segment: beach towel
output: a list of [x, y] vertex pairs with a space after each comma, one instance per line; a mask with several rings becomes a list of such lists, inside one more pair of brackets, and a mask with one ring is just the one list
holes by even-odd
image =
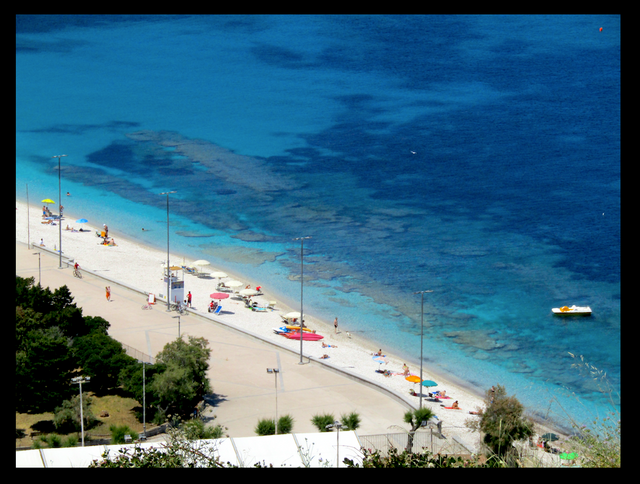
[[459, 408], [450, 407], [446, 407], [446, 406], [443, 408], [448, 409], [461, 409], [458, 407]]

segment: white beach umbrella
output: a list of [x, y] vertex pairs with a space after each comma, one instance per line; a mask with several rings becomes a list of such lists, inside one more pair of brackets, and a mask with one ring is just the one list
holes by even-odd
[[240, 291], [239, 290], [239, 294], [243, 296], [254, 296], [260, 293], [257, 291], [253, 289], [245, 289]]
[[220, 271], [216, 271], [212, 273], [211, 276], [217, 278], [221, 278], [228, 277], [228, 275], [224, 272]]
[[194, 266], [203, 266], [210, 265], [210, 262], [205, 260], [198, 260], [193, 263]]
[[300, 313], [298, 312], [290, 312], [286, 314], [285, 317], [291, 319], [296, 319], [300, 318]]
[[242, 282], [235, 280], [231, 280], [233, 281], [226, 282], [225, 285], [227, 287], [239, 287], [243, 285], [243, 283]]

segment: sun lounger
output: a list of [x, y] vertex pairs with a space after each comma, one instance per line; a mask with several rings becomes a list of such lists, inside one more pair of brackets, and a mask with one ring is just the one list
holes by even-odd
[[220, 305], [218, 305], [214, 312], [215, 315], [218, 315], [220, 312], [222, 308], [222, 306]]

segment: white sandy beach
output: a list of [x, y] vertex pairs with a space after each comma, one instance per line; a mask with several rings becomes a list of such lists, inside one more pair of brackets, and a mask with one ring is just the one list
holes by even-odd
[[[143, 291], [158, 294], [167, 293], [162, 278], [167, 253], [129, 240], [118, 231], [117, 221], [110, 221], [109, 235], [115, 239], [116, 246], [103, 246], [95, 234], [98, 224], [76, 224], [74, 214], [66, 213], [62, 225], [63, 256], [76, 260], [82, 268]], [[420, 398], [408, 395], [411, 389], [419, 390], [419, 386], [406, 381], [402, 373], [403, 361], [401, 356], [389, 354], [384, 347], [349, 334], [349, 328], [340, 324], [336, 335], [332, 322], [321, 321], [305, 313], [306, 325], [325, 337], [320, 341], [303, 341], [303, 355], [318, 359], [325, 354], [330, 358], [321, 361], [330, 366], [364, 377], [388, 388], [412, 402], [417, 409]], [[277, 288], [264, 287], [264, 295], [253, 298], [259, 302], [277, 301], [274, 311], [254, 312], [246, 308], [241, 300], [233, 297], [220, 301], [224, 309], [217, 319], [248, 331], [266, 340], [280, 344], [299, 352], [301, 342], [275, 334], [273, 329], [282, 326], [281, 314], [300, 309], [284, 307], [278, 298]], [[423, 379], [436, 381], [439, 385], [431, 390], [446, 390], [447, 399], [441, 402], [448, 407], [457, 399], [461, 410], [442, 409], [441, 404], [423, 398], [423, 405], [428, 406], [446, 423], [445, 427], [450, 433], [465, 436], [467, 441], [477, 440], [477, 436], [472, 437], [464, 425], [465, 420], [474, 417], [468, 413], [482, 406], [482, 395], [485, 389], [479, 389], [476, 394], [423, 366]], [[39, 245], [41, 238], [48, 250], [58, 246], [58, 225], [42, 224], [41, 205], [31, 203], [28, 229], [26, 204], [16, 201], [16, 241]], [[211, 293], [216, 292], [216, 279], [184, 274], [185, 292], [192, 292], [192, 310], [206, 315]], [[171, 254], [171, 265], [190, 266], [193, 261], [188, 254]], [[229, 278], [223, 280], [236, 279], [253, 287], [260, 282], [240, 274], [229, 274]], [[372, 354], [381, 348], [388, 362], [380, 365], [372, 360]], [[88, 232], [65, 231], [67, 224], [76, 229], [82, 228]], [[392, 376], [385, 376], [376, 372], [378, 368], [392, 372]], [[419, 375], [420, 369], [410, 364], [410, 374]], [[212, 272], [218, 268], [207, 266], [205, 271]], [[332, 347], [323, 348], [322, 342]], [[146, 301], [140, 296], [141, 305]]]

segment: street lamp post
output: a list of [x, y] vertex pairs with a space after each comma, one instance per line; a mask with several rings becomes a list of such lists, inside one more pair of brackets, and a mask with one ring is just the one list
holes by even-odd
[[180, 315], [176, 315], [178, 316], [172, 316], [173, 319], [177, 318], [178, 320], [178, 336], [180, 339]]
[[[59, 229], [59, 269], [62, 269], [62, 251], [61, 236], [62, 214], [59, 210], [59, 219], [58, 223]], [[61, 157], [65, 157], [68, 155], [56, 155], [51, 158], [58, 158], [58, 162], [59, 184], [59, 195], [58, 199], [60, 208], [62, 205], [61, 200], [61, 166], [60, 161]]]
[[420, 393], [419, 408], [422, 408], [422, 391], [423, 371], [422, 373], [423, 367], [423, 331], [424, 325], [423, 327], [424, 312], [423, 307], [424, 309], [424, 293], [429, 293], [434, 291], [430, 290], [425, 290], [423, 291], [414, 292], [414, 294], [421, 294], [421, 328], [420, 351]]
[[81, 377], [76, 377], [71, 380], [73, 384], [79, 384], [80, 400], [80, 409], [81, 425], [82, 447], [84, 447], [84, 433], [83, 410], [82, 386], [82, 383], [87, 383], [90, 381], [90, 377], [79, 376]]
[[38, 255], [39, 259], [39, 275], [38, 284], [40, 287], [41, 283], [41, 253], [39, 252], [37, 253], [33, 253], [33, 255]]
[[145, 371], [146, 363], [143, 359], [142, 363], [143, 367], [143, 436], [141, 440], [145, 440], [146, 442], [146, 378]]
[[[337, 452], [337, 458], [336, 467], [340, 466], [339, 465], [339, 435], [340, 429], [344, 427], [343, 426], [343, 424], [336, 420], [333, 424], [330, 424], [326, 426], [327, 429], [334, 428], [338, 429], [337, 430], [337, 444], [336, 448]], [[348, 430], [348, 429], [345, 425], [344, 429]]]
[[300, 322], [300, 360], [299, 364], [303, 364], [302, 358], [303, 356], [303, 324], [304, 320], [303, 315], [303, 248], [305, 239], [310, 239], [310, 236], [303, 237], [295, 238], [293, 240], [301, 240], [301, 299]]
[[267, 373], [273, 373], [275, 377], [275, 401], [276, 405], [275, 424], [275, 433], [277, 436], [278, 432], [278, 415], [277, 384], [277, 377], [279, 372], [279, 368], [267, 368]]
[[173, 194], [177, 191], [171, 191], [167, 192], [163, 192], [159, 195], [166, 195], [167, 197], [167, 258], [166, 275], [167, 279], [167, 312], [170, 311], [170, 288], [171, 278], [169, 254], [169, 194]]

